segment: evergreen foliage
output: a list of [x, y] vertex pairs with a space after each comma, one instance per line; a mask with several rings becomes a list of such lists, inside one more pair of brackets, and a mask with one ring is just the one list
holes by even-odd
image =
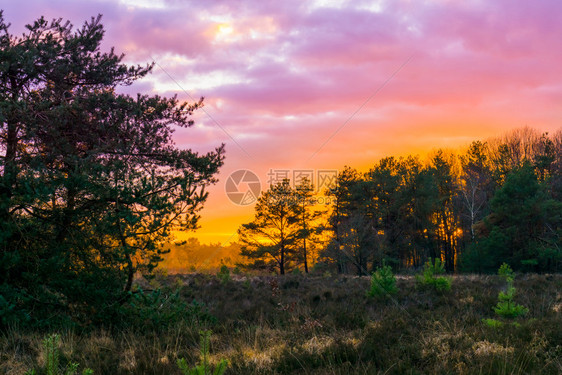
[[423, 271], [421, 275], [416, 275], [416, 282], [423, 287], [429, 287], [437, 291], [447, 291], [451, 289], [452, 280], [450, 278], [442, 276], [437, 276], [445, 273], [444, 265], [439, 258], [435, 258], [433, 263], [431, 259], [427, 261], [424, 267]]
[[488, 272], [492, 269], [496, 269], [504, 262], [512, 264], [516, 270], [525, 271], [554, 271], [558, 269], [562, 258], [562, 254], [560, 250], [560, 236], [562, 203], [553, 199], [544, 186], [538, 179], [534, 167], [527, 161], [521, 167], [514, 170], [508, 175], [504, 184], [495, 194], [491, 201], [490, 207], [491, 211], [477, 227], [480, 238], [469, 247], [465, 261], [466, 268], [470, 270]]
[[391, 267], [387, 265], [383, 265], [382, 267], [378, 267], [376, 271], [372, 274], [371, 279], [371, 284], [369, 292], [368, 290], [368, 295], [372, 297], [387, 297], [395, 294], [399, 291], [396, 285], [396, 278], [393, 273]]
[[418, 157], [384, 157], [364, 174], [348, 166], [339, 172], [336, 185], [328, 193], [333, 203], [327, 225], [331, 233], [329, 242], [322, 254], [325, 264], [333, 263], [339, 273], [355, 272], [364, 276], [387, 260], [397, 270], [422, 267], [428, 259], [441, 257], [446, 272], [465, 271], [493, 274], [504, 261], [509, 262], [515, 270], [529, 272], [559, 272], [562, 267], [562, 132], [541, 134], [528, 127], [485, 141], [474, 141], [465, 152], [455, 153], [439, 150], [432, 153], [424, 164]]
[[38, 325], [102, 322], [127, 300], [135, 273], [150, 274], [159, 261], [173, 229], [193, 229], [197, 226], [198, 213], [207, 197], [205, 187], [215, 181], [214, 177], [223, 161], [223, 146], [205, 155], [176, 148], [172, 140], [173, 128], [192, 126], [190, 116], [202, 103], [181, 103], [175, 98], [141, 95], [134, 97], [118, 93], [119, 86], [126, 86], [150, 73], [152, 66], [128, 66], [122, 63], [123, 56], [99, 50], [104, 33], [101, 17], [93, 18], [78, 29], [60, 19], [49, 22], [42, 18], [27, 26], [27, 31], [18, 37], [11, 34], [0, 12], [0, 293], [0, 316], [2, 325], [16, 322]]
[[210, 343], [210, 339], [212, 332], [208, 330], [204, 331], [200, 331], [200, 363], [191, 368], [183, 357], [177, 360], [178, 366], [184, 375], [223, 375], [228, 367], [229, 362], [225, 359], [221, 359], [213, 369], [209, 362]]
[[516, 293], [516, 289], [513, 285], [515, 275], [511, 268], [507, 263], [503, 263], [501, 267], [499, 268], [498, 273], [507, 283], [507, 288], [505, 292], [501, 291], [500, 292], [498, 297], [499, 301], [494, 309], [495, 312], [502, 317], [509, 318], [514, 318], [528, 314], [528, 309], [521, 305], [517, 304], [513, 301]]
[[222, 265], [218, 273], [217, 272], [217, 276], [221, 281], [221, 283], [225, 284], [231, 280], [230, 271], [227, 265]]
[[[57, 334], [53, 334], [43, 339], [43, 352], [45, 359], [45, 364], [44, 368], [39, 370], [39, 373], [44, 373], [47, 375], [77, 375], [79, 364], [71, 362], [64, 368], [61, 367], [60, 352], [59, 348], [60, 336]], [[92, 375], [93, 371], [87, 368], [82, 371], [82, 375]], [[38, 373], [34, 368], [26, 373], [26, 375], [37, 375]]]
[[276, 269], [282, 275], [286, 273], [288, 267], [293, 267], [298, 263], [299, 255], [297, 251], [299, 241], [302, 237], [301, 225], [301, 209], [297, 192], [290, 185], [290, 181], [286, 179], [273, 185], [259, 197], [255, 207], [255, 217], [253, 221], [242, 225], [239, 230], [239, 240], [241, 244], [241, 254], [254, 262], [250, 265], [254, 268], [269, 268]]

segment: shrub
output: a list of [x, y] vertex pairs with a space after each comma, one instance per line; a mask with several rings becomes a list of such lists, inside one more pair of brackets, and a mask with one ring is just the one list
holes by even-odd
[[394, 275], [390, 266], [384, 265], [382, 267], [378, 267], [376, 271], [372, 274], [371, 279], [371, 284], [370, 289], [367, 294], [371, 297], [385, 297], [396, 294], [398, 290], [396, 286], [396, 279]]
[[514, 318], [520, 316], [527, 315], [528, 309], [521, 305], [517, 304], [513, 302], [513, 298], [515, 293], [515, 288], [511, 286], [507, 289], [507, 293], [500, 292], [499, 297], [498, 296], [499, 301], [494, 309], [497, 314], [503, 317], [510, 318]]
[[177, 364], [184, 375], [223, 375], [228, 367], [228, 361], [225, 359], [221, 359], [213, 371], [208, 361], [209, 353], [210, 337], [212, 333], [210, 330], [200, 331], [200, 358], [201, 362], [191, 369], [185, 359], [181, 358], [177, 360]]
[[191, 326], [211, 326], [217, 324], [217, 319], [214, 315], [210, 313], [205, 303], [194, 300], [187, 307], [185, 311], [185, 317], [184, 317]]
[[203, 325], [211, 325], [216, 323], [216, 318], [210, 314], [204, 304], [194, 300], [189, 304], [180, 297], [179, 292], [163, 291], [159, 289], [149, 292], [144, 292], [141, 288], [137, 292], [132, 294], [131, 298], [121, 311], [123, 324], [144, 330], [150, 328], [157, 330], [161, 330], [166, 328], [171, 324], [183, 322], [191, 326], [199, 327]]
[[503, 263], [498, 270], [498, 275], [503, 278], [504, 278], [507, 283], [512, 283], [514, 279], [514, 273], [510, 266], [506, 263]]
[[450, 278], [442, 276], [435, 276], [445, 273], [444, 265], [439, 258], [435, 258], [434, 263], [430, 260], [426, 262], [422, 274], [416, 275], [416, 280], [418, 284], [424, 287], [429, 287], [438, 291], [447, 291], [451, 289], [452, 282]]

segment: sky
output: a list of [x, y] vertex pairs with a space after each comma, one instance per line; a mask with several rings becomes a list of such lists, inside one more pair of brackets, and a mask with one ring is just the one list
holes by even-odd
[[40, 17], [69, 19], [76, 27], [100, 13], [106, 32], [102, 48], [125, 54], [124, 62], [131, 64], [156, 63], [151, 75], [120, 91], [178, 97], [192, 102], [204, 96], [206, 106], [194, 115], [195, 126], [175, 132], [176, 147], [208, 152], [224, 142], [227, 156], [217, 184], [209, 188], [209, 198], [201, 212], [200, 230], [177, 237], [196, 236], [203, 242], [225, 243], [236, 239], [237, 227], [253, 218], [253, 204], [232, 203], [226, 188], [252, 192], [256, 185], [250, 173], [231, 174], [241, 169], [253, 172], [264, 190], [274, 175], [312, 171], [312, 176], [350, 166], [365, 170], [382, 157], [425, 153], [438, 148], [455, 148], [468, 145], [473, 140], [484, 139], [526, 126], [551, 133], [561, 128], [562, 108], [562, 3], [558, 0], [396, 0], [392, 1], [298, 0], [267, 1], [263, 0], [198, 1], [178, 0], [96, 0], [71, 1], [55, 0], [3, 0], [0, 6], [13, 34], [20, 34], [26, 25]]

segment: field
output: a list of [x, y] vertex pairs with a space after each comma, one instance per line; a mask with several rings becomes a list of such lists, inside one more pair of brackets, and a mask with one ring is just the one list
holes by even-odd
[[[288, 275], [283, 277], [234, 275], [221, 277], [203, 274], [167, 276], [140, 286], [149, 289], [178, 290], [180, 294], [164, 293], [155, 298], [156, 312], [148, 313], [127, 329], [119, 328], [62, 331], [60, 348], [61, 364], [71, 361], [92, 369], [95, 374], [181, 374], [176, 363], [179, 357], [194, 365], [199, 361], [199, 330], [211, 329], [210, 364], [226, 359], [230, 362], [226, 374], [562, 374], [562, 275], [519, 275], [515, 281], [517, 303], [530, 309], [526, 316], [511, 320], [499, 318], [492, 309], [498, 301], [498, 293], [505, 288], [505, 282], [497, 276], [454, 276], [451, 291], [443, 292], [418, 288], [412, 275], [398, 277], [399, 292], [392, 298], [365, 297], [370, 283], [369, 277]], [[44, 365], [45, 357], [41, 343], [47, 332], [26, 332], [16, 327], [0, 335], [0, 374], [24, 374], [27, 369]], [[183, 300], [189, 306], [178, 319], [173, 304]], [[504, 324], [493, 328], [481, 320], [495, 317]]]

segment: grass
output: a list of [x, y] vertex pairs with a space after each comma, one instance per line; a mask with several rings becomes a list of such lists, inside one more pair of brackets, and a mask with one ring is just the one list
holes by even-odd
[[[370, 286], [370, 277], [337, 276], [332, 277], [291, 275], [282, 277], [232, 275], [227, 281], [207, 274], [169, 276], [159, 281], [161, 285], [179, 286], [179, 296], [189, 304], [193, 300], [205, 303], [217, 322], [204, 327], [181, 321], [174, 322], [160, 332], [132, 328], [126, 331], [96, 330], [85, 332], [59, 332], [61, 363], [78, 363], [93, 370], [95, 374], [182, 374], [176, 363], [182, 357], [191, 367], [200, 361], [200, 329], [212, 329], [208, 362], [213, 368], [222, 360], [228, 360], [229, 366], [225, 374], [477, 374], [489, 373], [510, 374], [562, 374], [562, 275], [522, 275], [513, 283], [517, 290], [516, 302], [530, 308], [527, 316], [513, 320], [518, 324], [486, 325], [481, 320], [493, 317], [498, 294], [506, 285], [499, 276], [455, 276], [450, 293], [438, 293], [418, 288], [413, 277], [397, 276], [398, 293], [386, 300], [367, 298], [365, 294]], [[43, 368], [45, 360], [41, 348], [45, 332], [28, 333], [15, 327], [0, 334], [0, 374], [23, 374], [30, 368]]]

